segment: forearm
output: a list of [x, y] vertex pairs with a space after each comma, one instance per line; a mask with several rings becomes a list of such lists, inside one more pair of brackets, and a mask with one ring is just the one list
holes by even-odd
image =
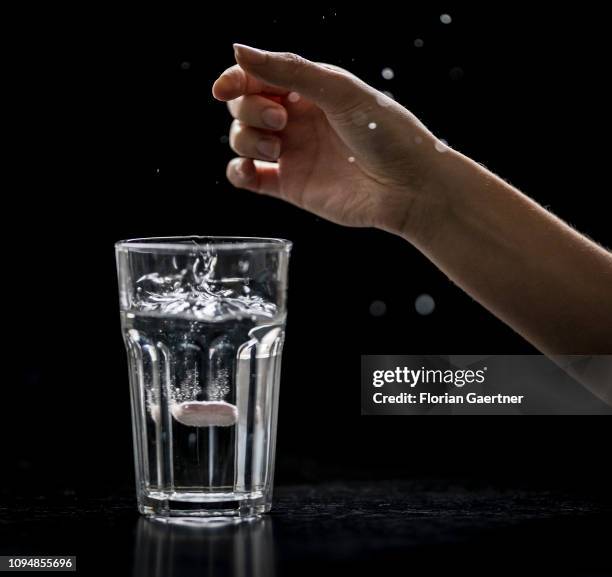
[[448, 150], [439, 160], [439, 170], [419, 196], [414, 217], [420, 221], [416, 225], [413, 220], [403, 234], [459, 286], [546, 354], [591, 354], [612, 353], [612, 255], [577, 232], [533, 201], [476, 163], [458, 153]]

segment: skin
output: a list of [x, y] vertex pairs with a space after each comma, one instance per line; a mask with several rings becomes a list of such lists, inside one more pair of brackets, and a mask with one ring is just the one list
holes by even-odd
[[[408, 110], [342, 69], [305, 60], [294, 54], [267, 52], [235, 44], [236, 65], [223, 72], [212, 87], [215, 98], [227, 102], [234, 121], [230, 130], [230, 146], [239, 156], [228, 164], [227, 177], [234, 186], [277, 197], [339, 224], [358, 227], [374, 227], [399, 235], [414, 245], [461, 288], [548, 356], [575, 354], [594, 355], [612, 354], [612, 255], [474, 161], [443, 144]], [[603, 379], [596, 392], [612, 404], [612, 380]]]

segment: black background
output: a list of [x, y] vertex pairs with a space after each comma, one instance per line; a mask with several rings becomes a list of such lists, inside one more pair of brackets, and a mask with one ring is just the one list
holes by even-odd
[[[126, 361], [120, 334], [113, 243], [119, 239], [144, 236], [197, 234], [251, 235], [290, 238], [294, 243], [290, 274], [289, 313], [282, 381], [277, 453], [277, 484], [339, 480], [432, 477], [514, 480], [533, 485], [569, 484], [585, 488], [610, 481], [603, 456], [609, 448], [609, 422], [603, 418], [473, 418], [361, 417], [359, 407], [359, 354], [506, 354], [534, 352], [530, 346], [461, 291], [404, 241], [378, 231], [341, 228], [275, 200], [232, 189], [225, 179], [225, 164], [233, 156], [222, 139], [231, 121], [224, 106], [211, 98], [211, 82], [233, 62], [232, 41], [300, 53], [309, 58], [344, 66], [378, 88], [390, 91], [448, 143], [489, 167], [597, 241], [612, 246], [607, 209], [609, 160], [606, 22], [599, 10], [560, 4], [538, 9], [512, 4], [470, 9], [451, 4], [421, 3], [401, 8], [389, 2], [378, 5], [338, 5], [322, 9], [297, 3], [240, 5], [227, 3], [200, 11], [145, 9], [135, 15], [119, 11], [33, 10], [4, 20], [12, 36], [5, 70], [9, 148], [5, 154], [4, 223], [5, 349], [0, 448], [4, 487], [16, 494], [42, 494], [48, 490], [108, 494], [134, 486]], [[415, 313], [414, 300], [421, 292], [434, 296], [436, 311], [426, 318]], [[373, 318], [368, 309], [375, 299], [386, 302], [386, 315]], [[381, 77], [384, 66], [396, 71], [393, 81]], [[450, 12], [453, 22], [444, 26], [439, 16]]]

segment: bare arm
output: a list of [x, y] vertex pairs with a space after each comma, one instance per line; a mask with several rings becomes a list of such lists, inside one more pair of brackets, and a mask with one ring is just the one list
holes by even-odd
[[439, 171], [427, 188], [427, 193], [419, 197], [422, 206], [411, 221], [402, 234], [416, 246], [458, 285], [543, 352], [549, 354], [612, 354], [612, 254], [580, 234], [529, 198], [465, 156], [450, 150], [439, 158]]
[[235, 120], [230, 131], [230, 144], [239, 156], [228, 165], [228, 177], [235, 186], [281, 198], [338, 223], [350, 226], [374, 226], [399, 235], [413, 244], [463, 289], [546, 354], [612, 354], [612, 255], [478, 164], [444, 145], [409, 111], [343, 70], [310, 62], [295, 55], [265, 52], [238, 45], [236, 49], [237, 64], [223, 73], [212, 88], [216, 99], [226, 101]]

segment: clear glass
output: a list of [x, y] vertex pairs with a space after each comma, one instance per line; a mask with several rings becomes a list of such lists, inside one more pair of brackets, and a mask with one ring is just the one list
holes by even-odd
[[138, 506], [141, 514], [165, 517], [251, 516], [271, 510], [280, 368], [286, 313], [287, 272], [291, 242], [279, 239], [228, 237], [143, 238], [116, 243], [122, 329], [129, 365]]

